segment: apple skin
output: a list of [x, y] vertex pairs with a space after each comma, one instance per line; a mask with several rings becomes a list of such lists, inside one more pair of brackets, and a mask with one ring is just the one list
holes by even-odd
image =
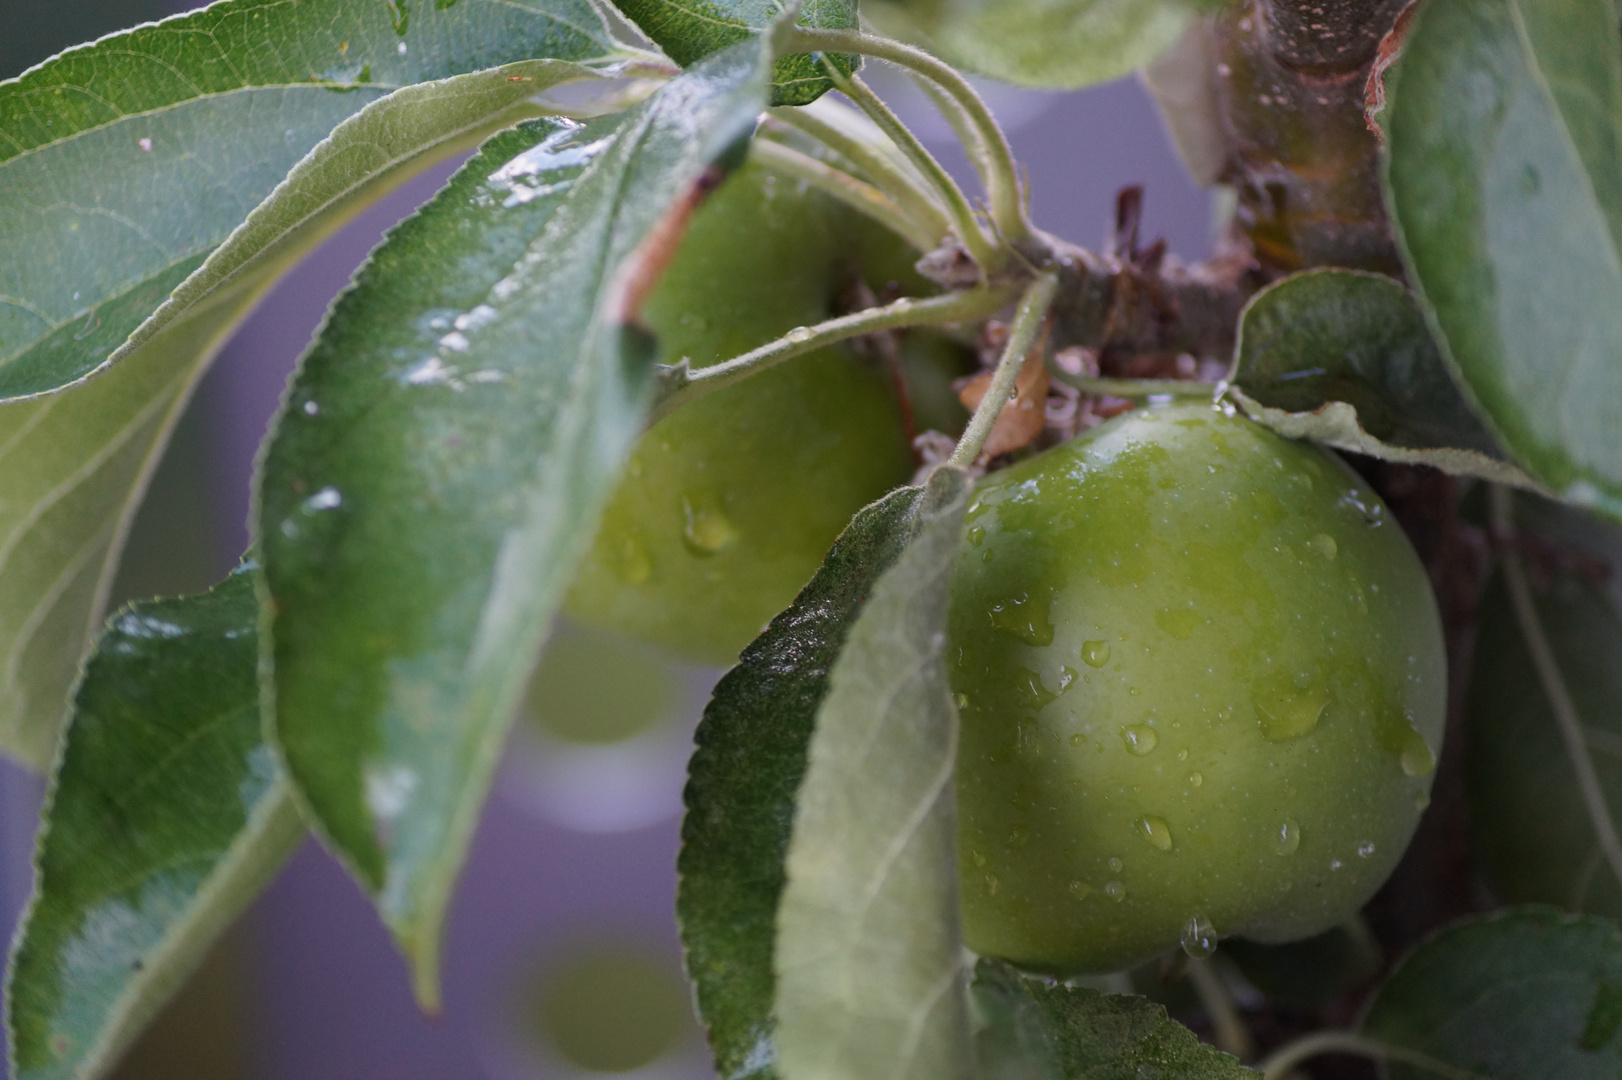
[[[728, 665], [771, 617], [790, 604], [856, 511], [912, 476], [913, 464], [892, 382], [876, 362], [859, 360], [843, 345], [793, 359], [670, 414], [641, 437], [605, 513], [594, 545], [580, 566], [565, 605], [569, 616], [580, 622], [664, 646], [686, 659]], [[861, 273], [876, 290], [895, 280], [920, 292], [924, 284], [910, 268], [915, 255], [901, 241], [821, 193], [746, 165], [700, 208], [663, 279], [642, 309], [642, 319], [659, 337], [662, 363], [686, 357], [696, 369], [729, 359], [790, 331], [831, 317], [835, 300]]]
[[1133, 411], [979, 484], [952, 584], [948, 669], [963, 723], [956, 780], [965, 941], [976, 951], [1054, 973], [1094, 973], [1124, 969], [1176, 945], [1194, 921], [1201, 933], [1283, 943], [1322, 932], [1357, 910], [1390, 875], [1412, 835], [1428, 795], [1443, 728], [1447, 673], [1440, 622], [1426, 574], [1404, 535], [1375, 495], [1337, 458], [1201, 404]]

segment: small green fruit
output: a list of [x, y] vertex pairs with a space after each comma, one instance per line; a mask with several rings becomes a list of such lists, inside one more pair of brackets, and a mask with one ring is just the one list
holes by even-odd
[[[837, 347], [802, 356], [683, 408], [655, 425], [640, 440], [566, 601], [571, 617], [711, 663], [730, 663], [772, 616], [790, 604], [856, 510], [909, 478], [913, 467], [893, 386], [883, 369]], [[915, 285], [905, 245], [819, 192], [807, 191], [754, 167], [744, 167], [699, 212], [642, 316], [658, 336], [664, 363], [687, 357], [695, 368], [729, 359], [794, 329], [831, 317], [835, 300], [862, 274], [878, 289], [897, 277]]]
[[1200, 955], [1226, 934], [1277, 943], [1320, 933], [1362, 906], [1395, 867], [1425, 806], [1443, 725], [1446, 670], [1439, 619], [1423, 567], [1381, 503], [1345, 466], [1324, 453], [1208, 407], [1178, 406], [1134, 412], [985, 480], [976, 493], [952, 587], [949, 670], [963, 720], [958, 785], [963, 912], [967, 943], [978, 951], [1040, 969], [1090, 973], [1125, 968], [1178, 943]]

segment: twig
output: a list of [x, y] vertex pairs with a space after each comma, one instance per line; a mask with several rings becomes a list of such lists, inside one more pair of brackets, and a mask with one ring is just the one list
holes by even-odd
[[784, 361], [840, 341], [881, 330], [976, 321], [993, 315], [1013, 298], [1017, 285], [1000, 284], [923, 299], [904, 298], [885, 306], [860, 311], [809, 327], [801, 327], [734, 359], [692, 371], [686, 361], [659, 368], [659, 383], [649, 421], [650, 426], [676, 409]]
[[1305, 1036], [1281, 1047], [1261, 1063], [1262, 1080], [1283, 1080], [1298, 1065], [1314, 1056], [1329, 1053], [1349, 1054], [1379, 1061], [1392, 1061], [1423, 1069], [1447, 1080], [1492, 1080], [1488, 1076], [1451, 1065], [1414, 1050], [1381, 1042], [1350, 1031], [1325, 1031]]
[[841, 91], [884, 131], [935, 189], [945, 206], [955, 232], [967, 251], [986, 272], [994, 272], [1000, 260], [992, 240], [985, 232], [966, 195], [941, 164], [873, 91], [859, 77], [843, 75], [834, 65], [825, 63], [823, 67]]
[[757, 138], [751, 142], [750, 154], [769, 170], [809, 184], [865, 214], [898, 235], [921, 252], [929, 252], [939, 243], [939, 237], [931, 236], [931, 231], [913, 218], [887, 194], [878, 188], [797, 150], [768, 139]]
[[972, 416], [949, 460], [953, 464], [966, 467], [974, 462], [1008, 400], [1024, 361], [1049, 313], [1058, 289], [1058, 276], [1050, 270], [1036, 276], [1024, 293], [1011, 325], [1005, 349], [994, 371], [991, 383]]
[[966, 147], [981, 172], [996, 229], [1007, 244], [1017, 244], [1031, 235], [1031, 226], [1025, 215], [1018, 170], [1005, 135], [972, 85], [951, 66], [921, 50], [891, 40], [854, 31], [813, 29], [795, 26], [784, 34], [779, 46], [785, 51], [860, 53], [882, 59], [928, 78], [953, 98], [979, 135], [980, 147]]
[[815, 139], [855, 165], [873, 185], [888, 195], [914, 220], [933, 235], [930, 247], [937, 245], [951, 229], [951, 222], [937, 197], [901, 168], [897, 167], [885, 154], [825, 120], [806, 107], [785, 107], [769, 111], [773, 120], [795, 128]]
[[1211, 1021], [1217, 1047], [1243, 1061], [1250, 1060], [1255, 1049], [1251, 1035], [1232, 996], [1209, 960], [1192, 957], [1186, 971], [1190, 980]]

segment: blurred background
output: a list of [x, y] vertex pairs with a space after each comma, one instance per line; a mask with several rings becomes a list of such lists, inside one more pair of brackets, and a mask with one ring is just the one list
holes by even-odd
[[[548, 650], [478, 832], [452, 913], [446, 948], [444, 1013], [431, 1021], [414, 1009], [403, 964], [367, 901], [319, 846], [309, 841], [221, 944], [118, 1071], [118, 1077], [214, 1080], [512, 1080], [613, 1075], [641, 1080], [685, 1080], [710, 1074], [701, 1034], [692, 1016], [672, 914], [681, 789], [692, 730], [718, 671], [687, 667], [623, 642], [562, 627]], [[134, 527], [114, 602], [204, 589], [227, 573], [245, 546], [249, 475], [258, 442], [290, 372], [333, 298], [389, 226], [429, 198], [455, 167], [454, 161], [421, 176], [360, 216], [281, 282], [220, 355], [183, 418]], [[1188, 262], [1210, 249], [1208, 199], [1186, 176], [1142, 87], [1130, 79], [1070, 94], [981, 86], [1031, 176], [1035, 222], [1048, 231], [1092, 248], [1108, 234], [1117, 190], [1132, 183], [1146, 186], [1145, 241], [1161, 236]], [[4, 0], [0, 79], [11, 78], [65, 47], [195, 6], [175, 0]], [[0, 761], [0, 924], [13, 928], [31, 889], [30, 853], [44, 781]], [[904, 78], [872, 66], [866, 76], [966, 183], [971, 179], [946, 126]]]

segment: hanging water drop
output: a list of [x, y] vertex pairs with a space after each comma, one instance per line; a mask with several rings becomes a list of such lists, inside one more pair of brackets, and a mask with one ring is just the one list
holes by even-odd
[[1194, 959], [1207, 959], [1216, 951], [1218, 939], [1214, 928], [1208, 919], [1201, 915], [1194, 915], [1185, 923], [1181, 936], [1181, 947], [1188, 956]]

